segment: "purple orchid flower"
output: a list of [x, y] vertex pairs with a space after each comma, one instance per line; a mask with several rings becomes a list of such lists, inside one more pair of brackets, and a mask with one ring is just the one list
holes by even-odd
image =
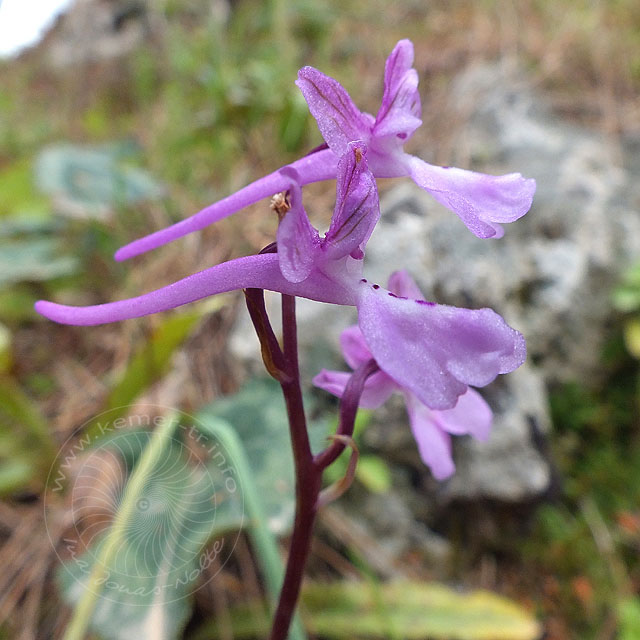
[[[403, 392], [412, 431], [422, 459], [437, 480], [443, 480], [451, 476], [455, 470], [451, 452], [451, 435], [471, 435], [480, 441], [488, 438], [492, 420], [492, 411], [478, 392], [470, 388], [460, 395], [454, 407], [446, 410], [434, 410], [418, 398], [413, 391], [407, 388], [386, 372], [382, 363], [379, 370], [367, 379], [360, 401], [360, 407], [372, 409], [378, 408], [396, 391]], [[345, 360], [352, 369], [356, 369], [374, 357], [360, 328], [354, 325], [343, 332], [340, 341]], [[323, 370], [312, 380], [315, 385], [339, 397], [343, 395], [352, 373]], [[405, 271], [397, 271], [390, 277], [388, 285], [390, 293], [416, 300], [425, 300], [415, 283]]]
[[[420, 187], [432, 194], [436, 200], [456, 213], [473, 233], [481, 238], [503, 236], [501, 224], [511, 222], [522, 216], [530, 209], [535, 188], [534, 179], [524, 179], [518, 172], [498, 177], [455, 168], [433, 166], [414, 156], [404, 153], [402, 147], [421, 123], [421, 106], [418, 90], [418, 74], [412, 67], [414, 55], [412, 42], [403, 39], [395, 47], [386, 62], [382, 103], [376, 117], [359, 111], [344, 88], [335, 80], [310, 67], [301, 69], [296, 83], [302, 92], [327, 144], [289, 165], [297, 174], [299, 183], [303, 185], [336, 177], [338, 159], [344, 155], [350, 142], [361, 140], [370, 148], [370, 168], [376, 177], [410, 176]], [[224, 218], [249, 205], [286, 189], [291, 174], [277, 170], [182, 221], [137, 240], [119, 249], [115, 255], [116, 260], [124, 260], [156, 248]]]
[[368, 168], [366, 147], [360, 141], [347, 144], [347, 151], [338, 164], [336, 204], [330, 228], [323, 238], [312, 226], [302, 205], [301, 188], [291, 167], [282, 170], [289, 190], [291, 207], [278, 227], [278, 254], [262, 254], [235, 259], [215, 266], [148, 294], [121, 301], [86, 307], [72, 307], [45, 301], [36, 302], [36, 310], [51, 320], [71, 325], [94, 325], [138, 317], [170, 309], [212, 295], [244, 288], [260, 288], [335, 304], [357, 306], [359, 325], [371, 352], [383, 371], [432, 409], [449, 409], [455, 407], [458, 397], [466, 392], [468, 385], [485, 386], [499, 374], [512, 371], [524, 362], [526, 349], [522, 335], [507, 325], [501, 317], [490, 309], [469, 310], [440, 305], [387, 291], [361, 277], [365, 245], [380, 215], [375, 179]]

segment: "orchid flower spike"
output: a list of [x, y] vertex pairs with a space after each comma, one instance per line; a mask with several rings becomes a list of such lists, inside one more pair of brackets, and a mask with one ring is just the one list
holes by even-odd
[[[457, 402], [453, 408], [442, 410], [433, 409], [419, 399], [414, 392], [383, 369], [384, 361], [379, 370], [367, 379], [360, 401], [360, 407], [372, 409], [379, 408], [395, 391], [404, 394], [410, 425], [422, 459], [437, 480], [444, 480], [455, 472], [451, 449], [451, 436], [468, 434], [481, 441], [488, 438], [492, 421], [492, 411], [479, 393], [470, 387], [458, 397]], [[353, 326], [343, 331], [340, 341], [344, 357], [349, 366], [354, 370], [374, 357], [359, 326]], [[313, 384], [341, 398], [352, 373], [323, 370], [313, 380]], [[422, 293], [406, 271], [396, 271], [388, 282], [389, 291], [395, 295], [423, 301]]]
[[[412, 67], [414, 55], [412, 42], [403, 39], [395, 47], [386, 62], [382, 103], [376, 117], [359, 111], [344, 88], [335, 80], [310, 67], [301, 69], [296, 83], [302, 92], [327, 144], [288, 166], [296, 171], [299, 185], [336, 178], [338, 160], [344, 155], [350, 142], [363, 141], [370, 149], [370, 167], [375, 177], [409, 176], [439, 202], [456, 213], [474, 234], [482, 238], [503, 236], [502, 223], [512, 222], [530, 210], [536, 182], [517, 173], [500, 176], [492, 176], [456, 168], [436, 167], [404, 152], [402, 147], [421, 123], [421, 107], [418, 89], [418, 74]], [[251, 204], [288, 188], [289, 173], [277, 170], [176, 224], [139, 239], [119, 249], [115, 255], [116, 260], [124, 260], [156, 248], [226, 217]]]
[[134, 298], [95, 306], [74, 307], [43, 301], [36, 302], [36, 310], [50, 319], [64, 324], [94, 325], [138, 317], [174, 308], [205, 297], [243, 288], [260, 288], [334, 304], [355, 306], [358, 311], [360, 329], [371, 353], [382, 370], [405, 389], [409, 390], [424, 404], [433, 409], [452, 409], [469, 384], [480, 387], [490, 383], [498, 374], [511, 372], [523, 363], [526, 349], [522, 335], [507, 325], [501, 317], [490, 309], [469, 310], [440, 305], [386, 290], [362, 277], [365, 245], [380, 215], [375, 179], [368, 167], [367, 150], [363, 142], [350, 142], [337, 167], [337, 192], [335, 208], [329, 230], [323, 238], [312, 225], [302, 205], [300, 185], [292, 168], [283, 169], [283, 179], [290, 193], [291, 207], [280, 224], [277, 236], [278, 254], [262, 254], [235, 259], [215, 266], [153, 292]]

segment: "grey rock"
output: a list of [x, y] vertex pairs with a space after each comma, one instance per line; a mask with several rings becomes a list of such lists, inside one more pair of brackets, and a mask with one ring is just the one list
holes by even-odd
[[[639, 140], [623, 141], [622, 147], [598, 134], [554, 116], [541, 97], [511, 69], [498, 66], [480, 66], [466, 71], [453, 83], [452, 104], [469, 118], [453, 147], [464, 151], [459, 158], [452, 158], [450, 164], [494, 174], [519, 172], [538, 181], [533, 210], [517, 222], [505, 226], [505, 236], [497, 240], [476, 239], [457, 217], [408, 180], [401, 181], [381, 198], [382, 217], [367, 247], [365, 277], [384, 286], [393, 270], [405, 267], [419, 283], [426, 297], [442, 303], [474, 308], [490, 306], [527, 337], [530, 364], [492, 384], [484, 393], [496, 413], [492, 436], [486, 444], [459, 437], [454, 444], [458, 473], [438, 491], [445, 500], [487, 498], [510, 502], [521, 501], [543, 493], [550, 482], [549, 464], [532, 439], [532, 429], [543, 435], [550, 429], [546, 385], [569, 380], [590, 380], [600, 372], [599, 353], [611, 311], [610, 296], [621, 272], [640, 257], [640, 181]], [[339, 331], [356, 318], [352, 311], [315, 305], [301, 325], [303, 347], [319, 343], [336, 350]]]
[[147, 2], [143, 0], [76, 0], [59, 20], [47, 38], [46, 44], [49, 64], [54, 68], [58, 69], [123, 57], [138, 47], [148, 34], [150, 25], [148, 18]]
[[549, 463], [536, 444], [536, 435], [547, 433], [550, 427], [546, 391], [540, 374], [525, 365], [518, 370], [502, 378], [487, 395], [495, 416], [490, 438], [484, 443], [471, 438], [457, 439], [455, 445], [457, 471], [443, 487], [440, 497], [444, 500], [488, 498], [505, 502], [519, 502], [543, 494], [549, 485], [550, 477]]
[[452, 305], [493, 308], [526, 335], [530, 359], [538, 365], [505, 376], [485, 393], [496, 412], [493, 431], [488, 443], [456, 438], [457, 474], [441, 488], [445, 498], [487, 498], [515, 502], [543, 493], [550, 481], [549, 465], [532, 440], [532, 426], [544, 434], [550, 426], [545, 385], [566, 380], [588, 380], [599, 374], [603, 329], [611, 315], [610, 294], [621, 272], [640, 257], [640, 231], [637, 141], [624, 143], [622, 157], [616, 144], [588, 130], [555, 118], [536, 92], [499, 66], [483, 66], [465, 72], [455, 83], [452, 100], [460, 110], [470, 114], [468, 124], [460, 133], [456, 148], [465, 149], [470, 162], [451, 163], [494, 174], [516, 171], [536, 179], [538, 188], [531, 213], [515, 223], [505, 226], [505, 236], [498, 240], [480, 240], [468, 232], [457, 218], [411, 184], [398, 185], [382, 201], [383, 217], [368, 246], [368, 272], [383, 284], [392, 270], [401, 266], [410, 270], [428, 298]]

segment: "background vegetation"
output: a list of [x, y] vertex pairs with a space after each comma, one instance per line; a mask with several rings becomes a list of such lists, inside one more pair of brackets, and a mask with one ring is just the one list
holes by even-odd
[[[318, 145], [321, 139], [293, 82], [298, 68], [307, 63], [341, 79], [363, 108], [374, 112], [381, 93], [381, 63], [398, 39], [408, 37], [415, 42], [425, 122], [412, 145], [435, 148], [439, 164], [447, 164], [454, 122], [442, 110], [453, 74], [478, 60], [516, 59], [530, 72], [559, 113], [612, 136], [640, 129], [640, 5], [633, 0], [553, 2], [549, 0], [400, 2], [311, 0], [219, 3], [168, 1], [151, 5], [152, 28], [146, 41], [125, 57], [62, 69], [51, 66], [47, 40], [37, 49], [0, 64], [0, 438], [0, 566], [0, 637], [47, 638], [60, 632], [68, 618], [55, 583], [56, 558], [42, 516], [47, 475], [61, 445], [102, 411], [124, 405], [154, 402], [196, 412], [211, 401], [241, 388], [249, 374], [229, 357], [226, 342], [239, 305], [236, 297], [195, 305], [188, 310], [99, 328], [58, 327], [35, 316], [31, 304], [41, 297], [80, 305], [116, 299], [151, 289], [232, 256], [255, 251], [270, 242], [276, 226], [262, 206], [128, 264], [113, 263], [112, 252], [126, 242], [187, 215]], [[589, 387], [572, 384], [551, 390], [554, 430], [551, 443], [558, 483], [549, 498], [520, 512], [486, 507], [507, 533], [488, 540], [466, 521], [457, 564], [437, 576], [459, 586], [488, 588], [515, 599], [543, 622], [548, 638], [640, 638], [640, 443], [638, 437], [640, 280], [637, 272], [621, 276], [621, 289], [612, 300], [618, 314], [602, 358], [602, 376]], [[234, 608], [260, 599], [265, 589], [246, 538], [242, 535], [230, 566], [198, 594], [185, 637], [200, 637], [215, 618], [218, 637], [233, 637]], [[357, 543], [348, 543], [329, 518], [323, 523], [309, 573], [316, 579], [358, 575], [375, 585], [380, 578]], [[68, 524], [68, 501], [52, 496], [49, 518], [61, 536]], [[396, 559], [399, 574], [427, 581], [435, 573], [416, 569], [410, 556]], [[332, 211], [333, 185], [313, 187], [317, 211]], [[116, 187], [99, 194], [93, 186], [106, 175]], [[366, 467], [359, 481], [363, 490], [385, 491], [367, 479]], [[444, 533], [454, 534], [456, 518], [439, 524]], [[369, 478], [387, 477], [375, 459]], [[77, 157], [78, 146], [95, 154]]]

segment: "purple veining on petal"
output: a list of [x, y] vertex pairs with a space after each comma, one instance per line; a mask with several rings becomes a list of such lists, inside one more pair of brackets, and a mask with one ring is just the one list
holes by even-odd
[[381, 138], [393, 136], [401, 140], [407, 140], [422, 123], [420, 97], [417, 89], [418, 83], [418, 76], [416, 71], [412, 68], [414, 56], [412, 43], [408, 40], [401, 40], [396, 45], [387, 59], [385, 66], [383, 98], [378, 112], [373, 130], [374, 136]]
[[[300, 172], [300, 185], [335, 178], [338, 158], [344, 154], [350, 142], [361, 140], [370, 146], [370, 167], [375, 177], [411, 176], [416, 183], [457, 214], [472, 232], [483, 238], [498, 238], [503, 234], [502, 223], [514, 221], [529, 211], [536, 183], [513, 173], [503, 176], [486, 176], [461, 169], [434, 167], [402, 152], [402, 145], [420, 124], [420, 100], [417, 88], [418, 77], [413, 65], [413, 46], [409, 40], [400, 40], [386, 61], [383, 98], [376, 118], [359, 111], [344, 88], [335, 80], [310, 67], [301, 69], [296, 83], [302, 90], [326, 142], [292, 164]], [[283, 174], [278, 170], [171, 226], [134, 241], [115, 252], [115, 260], [122, 261], [156, 248], [207, 226], [230, 215], [251, 204], [284, 190]], [[353, 258], [361, 257], [356, 249]]]
[[346, 152], [348, 143], [359, 139], [367, 141], [369, 137], [372, 124], [367, 116], [359, 111], [342, 85], [334, 79], [311, 67], [307, 66], [300, 69], [296, 83], [303, 95], [313, 116], [316, 120], [324, 139], [331, 149], [340, 157]]
[[347, 150], [338, 163], [335, 207], [330, 226], [323, 241], [327, 256], [333, 260], [357, 251], [360, 257], [364, 257], [364, 248], [380, 216], [380, 209], [376, 182], [368, 167], [366, 145], [360, 141], [347, 144]]

